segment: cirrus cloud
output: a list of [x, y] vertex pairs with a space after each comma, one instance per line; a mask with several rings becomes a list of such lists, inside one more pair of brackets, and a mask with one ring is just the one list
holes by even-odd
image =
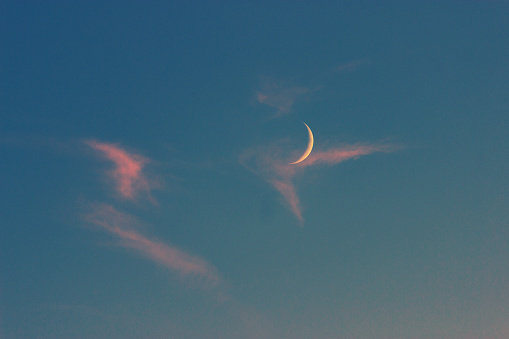
[[221, 283], [222, 279], [217, 272], [216, 268], [204, 260], [198, 257], [187, 253], [173, 246], [171, 246], [155, 238], [150, 238], [144, 235], [137, 230], [141, 223], [134, 217], [116, 210], [113, 206], [106, 204], [95, 204], [91, 206], [90, 210], [84, 217], [85, 221], [100, 227], [118, 240], [118, 244], [123, 247], [131, 250], [177, 273], [182, 277], [188, 278], [192, 277], [197, 278], [211, 286], [216, 286]]
[[362, 144], [346, 145], [325, 150], [316, 149], [303, 161], [297, 164], [290, 164], [283, 155], [286, 148], [283, 142], [279, 142], [267, 147], [255, 147], [244, 151], [240, 156], [240, 163], [253, 173], [259, 176], [279, 192], [288, 205], [290, 209], [302, 225], [304, 220], [296, 187], [293, 179], [298, 175], [302, 174], [306, 169], [316, 167], [320, 165], [334, 165], [344, 161], [377, 152], [390, 152], [397, 148], [393, 145], [381, 144]]
[[139, 192], [142, 191], [146, 192], [150, 196], [151, 186], [142, 171], [145, 166], [149, 161], [148, 159], [139, 155], [130, 153], [113, 144], [99, 142], [95, 140], [88, 140], [84, 142], [96, 151], [100, 152], [103, 157], [111, 161], [115, 164], [115, 168], [109, 173], [116, 183], [116, 188], [119, 194], [125, 198], [131, 199], [135, 199]]

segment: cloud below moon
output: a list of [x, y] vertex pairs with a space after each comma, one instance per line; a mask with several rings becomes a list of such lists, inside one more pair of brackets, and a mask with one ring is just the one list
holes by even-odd
[[294, 181], [295, 177], [304, 173], [306, 169], [314, 168], [320, 165], [334, 165], [350, 159], [356, 159], [362, 156], [377, 152], [392, 152], [396, 147], [392, 145], [382, 144], [362, 144], [346, 145], [325, 150], [316, 150], [307, 156], [306, 160], [295, 164], [290, 164], [282, 160], [285, 148], [283, 143], [278, 142], [266, 147], [256, 147], [245, 150], [240, 156], [239, 161], [242, 165], [271, 185], [275, 190], [279, 192], [292, 212], [302, 225], [304, 220], [300, 203], [300, 201]]

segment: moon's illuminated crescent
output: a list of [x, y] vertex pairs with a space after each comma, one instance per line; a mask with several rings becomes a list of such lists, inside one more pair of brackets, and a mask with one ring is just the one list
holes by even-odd
[[311, 152], [313, 147], [314, 140], [312, 132], [308, 125], [305, 122], [304, 124], [308, 131], [309, 139], [307, 148], [303, 155], [296, 161], [289, 164], [296, 164], [301, 162], [307, 158]]

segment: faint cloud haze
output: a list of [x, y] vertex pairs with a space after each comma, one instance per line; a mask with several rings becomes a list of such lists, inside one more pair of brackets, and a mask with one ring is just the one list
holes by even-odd
[[369, 59], [357, 59], [339, 65], [330, 69], [324, 73], [315, 74], [307, 79], [307, 83], [313, 83], [313, 86], [300, 86], [296, 85], [290, 81], [283, 80], [268, 76], [260, 76], [260, 89], [255, 93], [257, 102], [276, 109], [276, 114], [271, 118], [277, 118], [291, 113], [295, 104], [300, 100], [307, 98], [317, 91], [324, 88], [324, 82], [329, 78], [339, 73], [353, 72], [371, 63]]
[[302, 87], [296, 87], [282, 81], [267, 77], [261, 77], [261, 89], [256, 94], [257, 100], [260, 104], [264, 104], [277, 109], [276, 117], [278, 117], [290, 113], [296, 100], [300, 97], [310, 92], [310, 89]]
[[189, 277], [200, 278], [204, 281], [213, 286], [219, 284], [222, 280], [213, 266], [202, 259], [196, 256], [191, 255], [175, 247], [168, 245], [157, 239], [150, 239], [136, 230], [141, 223], [134, 217], [118, 211], [110, 205], [106, 204], [93, 204], [90, 212], [85, 215], [85, 220], [90, 223], [100, 227], [118, 239], [120, 245], [146, 257], [151, 260], [177, 273], [182, 277]]
[[358, 59], [360, 60], [356, 60], [342, 64], [338, 66], [333, 70], [336, 72], [351, 72], [357, 70], [359, 67], [364, 66], [370, 63], [369, 60], [365, 59]]
[[294, 182], [295, 177], [303, 173], [305, 169], [319, 166], [320, 165], [334, 165], [349, 159], [353, 159], [376, 152], [390, 152], [396, 149], [395, 146], [380, 144], [367, 144], [347, 145], [322, 151], [318, 149], [313, 151], [304, 161], [293, 165], [288, 163], [287, 156], [283, 156], [284, 153], [290, 154], [290, 152], [285, 152], [286, 147], [283, 143], [279, 142], [265, 148], [261, 147], [250, 148], [244, 151], [240, 156], [240, 163], [252, 172], [260, 177], [275, 188], [281, 195], [288, 204], [290, 209], [302, 225], [304, 220], [302, 214], [300, 202]]

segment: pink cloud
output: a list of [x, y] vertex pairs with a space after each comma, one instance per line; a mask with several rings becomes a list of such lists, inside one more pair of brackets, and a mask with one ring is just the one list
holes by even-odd
[[264, 77], [262, 79], [262, 89], [256, 93], [258, 102], [277, 109], [276, 117], [290, 113], [295, 101], [300, 97], [311, 91], [307, 88], [290, 86], [289, 84], [284, 84], [283, 82]]
[[87, 145], [102, 153], [103, 156], [115, 164], [115, 169], [111, 173], [111, 177], [115, 180], [117, 190], [124, 198], [134, 199], [139, 191], [144, 191], [150, 194], [150, 186], [142, 171], [145, 165], [149, 161], [145, 158], [135, 154], [130, 154], [124, 150], [114, 145], [91, 140], [86, 142]]
[[301, 167], [305, 167], [322, 164], [333, 165], [349, 159], [355, 159], [361, 156], [370, 154], [376, 152], [389, 152], [394, 150], [394, 146], [384, 145], [350, 145], [339, 148], [335, 148], [325, 151], [316, 151], [311, 153], [303, 162], [298, 164]]
[[105, 204], [93, 205], [92, 211], [85, 216], [85, 220], [101, 228], [117, 238], [121, 246], [130, 249], [167, 268], [177, 273], [183, 277], [193, 277], [200, 278], [212, 285], [216, 285], [222, 281], [215, 268], [204, 260], [196, 256], [191, 255], [175, 247], [170, 246], [156, 239], [150, 239], [140, 233], [135, 229], [141, 223], [133, 217], [118, 211], [110, 205]]
[[353, 159], [376, 152], [388, 152], [392, 151], [396, 148], [390, 145], [372, 144], [347, 145], [322, 151], [318, 149], [313, 151], [305, 160], [300, 163], [292, 165], [282, 155], [291, 153], [280, 143], [264, 148], [259, 147], [246, 150], [240, 155], [240, 163], [257, 175], [261, 177], [278, 191], [286, 202], [292, 212], [297, 218], [302, 226], [303, 218], [300, 202], [294, 182], [295, 177], [303, 173], [305, 169], [315, 167], [318, 165], [334, 165], [346, 160]]

